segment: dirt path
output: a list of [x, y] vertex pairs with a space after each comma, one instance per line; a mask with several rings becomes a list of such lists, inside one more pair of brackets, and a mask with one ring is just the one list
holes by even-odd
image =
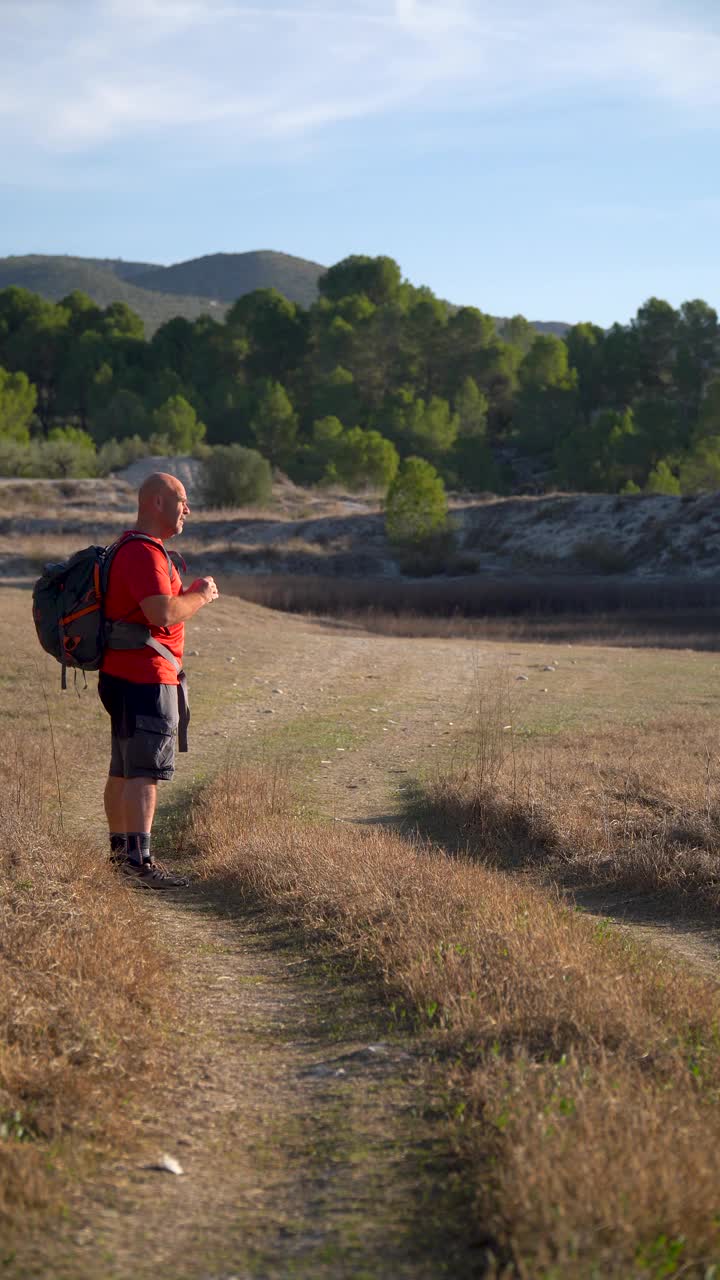
[[[477, 1275], [477, 1254], [468, 1243], [467, 1220], [458, 1233], [459, 1203], [448, 1155], [436, 1135], [422, 1056], [396, 1038], [373, 1006], [372, 992], [302, 953], [281, 922], [262, 914], [232, 912], [196, 890], [181, 900], [150, 899], [147, 910], [157, 914], [176, 971], [182, 1016], [167, 1045], [174, 1059], [162, 1088], [152, 1081], [129, 1110], [133, 1133], [126, 1149], [106, 1154], [93, 1178], [70, 1190], [51, 1244], [44, 1234], [4, 1242], [7, 1260], [2, 1275], [69, 1280], [140, 1280], [161, 1275], [171, 1280], [243, 1280], [247, 1277], [424, 1277]], [[167, 1153], [185, 1170], [179, 1177], [153, 1167]]]

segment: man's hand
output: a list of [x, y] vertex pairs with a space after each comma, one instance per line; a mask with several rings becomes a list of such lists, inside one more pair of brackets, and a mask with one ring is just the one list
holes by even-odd
[[153, 626], [164, 627], [187, 621], [205, 605], [218, 598], [219, 593], [213, 577], [197, 578], [188, 589], [178, 596], [160, 596], [148, 597], [140, 601], [140, 606], [148, 621]]
[[196, 579], [190, 586], [185, 594], [195, 592], [201, 595], [204, 603], [208, 603], [218, 598], [219, 594], [214, 578], [210, 576]]

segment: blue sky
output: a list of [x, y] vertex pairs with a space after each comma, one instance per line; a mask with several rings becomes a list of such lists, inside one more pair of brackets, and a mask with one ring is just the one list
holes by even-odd
[[720, 6], [716, 0], [482, 0], [287, 0], [252, 5], [236, 0], [0, 0], [0, 254], [65, 253], [167, 263], [211, 253], [271, 248], [330, 264], [350, 253], [391, 254], [414, 283], [427, 284], [441, 296], [497, 314], [523, 313], [532, 319], [626, 321], [651, 293], [673, 302], [701, 296], [720, 309]]

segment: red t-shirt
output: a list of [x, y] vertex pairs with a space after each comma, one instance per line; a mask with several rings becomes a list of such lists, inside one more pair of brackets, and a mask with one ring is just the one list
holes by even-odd
[[[184, 623], [163, 627], [151, 626], [138, 604], [141, 600], [151, 596], [179, 596], [183, 589], [179, 573], [174, 567], [171, 579], [167, 557], [160, 539], [152, 543], [131, 539], [118, 549], [111, 564], [105, 602], [105, 616], [109, 619], [140, 623], [149, 627], [152, 635], [171, 651], [181, 665], [184, 645]], [[147, 645], [137, 649], [105, 649], [101, 666], [103, 672], [136, 683], [178, 684], [178, 675], [173, 665]]]

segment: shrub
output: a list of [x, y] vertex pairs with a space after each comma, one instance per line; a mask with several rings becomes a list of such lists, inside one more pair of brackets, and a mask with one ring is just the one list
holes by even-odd
[[645, 486], [645, 493], [679, 496], [681, 490], [679, 478], [674, 474], [666, 460], [661, 459], [650, 473]]
[[91, 477], [98, 474], [98, 462], [93, 442], [86, 433], [77, 428], [53, 428], [47, 440], [38, 440], [25, 444], [10, 440], [0, 440], [0, 475], [8, 477], [24, 477], [57, 479]]
[[448, 529], [448, 516], [447, 499], [443, 482], [434, 467], [423, 459], [411, 456], [403, 462], [387, 494], [385, 526], [388, 539], [394, 546], [418, 545], [428, 538], [444, 532]]
[[443, 571], [454, 550], [454, 532], [448, 517], [447, 499], [443, 482], [434, 467], [423, 459], [411, 456], [402, 463], [387, 494], [385, 524], [386, 534], [404, 571], [423, 575]]
[[97, 453], [97, 474], [103, 475], [122, 470], [138, 459], [150, 455], [150, 443], [136, 435], [124, 439], [120, 441], [113, 439], [105, 443]]
[[586, 571], [607, 574], [628, 572], [632, 567], [632, 558], [628, 551], [599, 536], [595, 538], [577, 542], [572, 549], [572, 555], [580, 567]]
[[13, 439], [0, 436], [0, 475], [4, 477], [25, 477], [31, 475], [31, 450], [29, 445], [21, 443]]
[[238, 506], [258, 504], [269, 499], [272, 491], [272, 474], [269, 462], [255, 450], [234, 444], [227, 446], [216, 446], [203, 461], [201, 477], [201, 490], [203, 503], [210, 507]]
[[31, 459], [31, 475], [40, 478], [70, 478], [91, 477], [97, 475], [97, 457], [94, 443], [89, 434], [76, 426], [53, 427], [49, 432], [47, 441], [35, 441], [30, 445]]

